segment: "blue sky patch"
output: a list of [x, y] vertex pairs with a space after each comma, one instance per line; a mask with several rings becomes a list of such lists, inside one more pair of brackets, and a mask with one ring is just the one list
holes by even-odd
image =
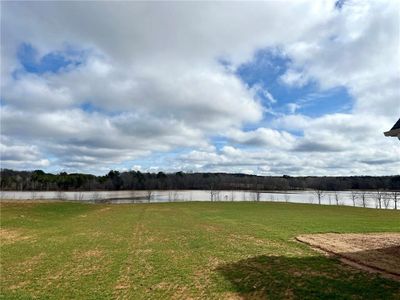
[[67, 47], [59, 52], [59, 50], [50, 52], [42, 56], [41, 57], [38, 51], [35, 47], [28, 43], [22, 43], [19, 47], [17, 53], [17, 57], [21, 64], [24, 70], [29, 73], [44, 74], [42, 73], [50, 72], [54, 73], [58, 72], [62, 69], [69, 67], [75, 67], [80, 65], [84, 61], [85, 57], [84, 51], [76, 50], [71, 47]]
[[91, 113], [100, 111], [100, 109], [95, 106], [91, 103], [89, 102], [85, 102], [80, 105], [80, 109], [82, 109], [84, 111], [88, 113]]
[[[321, 90], [317, 82], [313, 81], [309, 82], [302, 86], [289, 86], [282, 82], [281, 77], [288, 69], [292, 63], [290, 58], [282, 55], [276, 50], [267, 49], [258, 51], [255, 55], [252, 61], [238, 67], [236, 71], [236, 75], [251, 88], [256, 87], [262, 88], [257, 93], [263, 104], [267, 109], [265, 114], [267, 119], [271, 119], [282, 114], [298, 112], [311, 117], [317, 117], [329, 113], [346, 112], [351, 109], [353, 101], [347, 90], [343, 87], [339, 87], [327, 90]], [[273, 102], [261, 92], [264, 88], [277, 102]]]

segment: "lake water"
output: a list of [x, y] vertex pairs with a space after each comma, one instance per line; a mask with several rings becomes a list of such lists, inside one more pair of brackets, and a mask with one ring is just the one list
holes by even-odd
[[[265, 192], [239, 191], [212, 191], [208, 190], [150, 191], [141, 191], [126, 190], [122, 191], [90, 191], [80, 192], [70, 191], [66, 192], [44, 191], [1, 191], [1, 200], [55, 200], [78, 201], [97, 203], [113, 203], [117, 204], [130, 203], [149, 203], [197, 201], [258, 201], [304, 203], [318, 204], [318, 196], [312, 191], [291, 191], [285, 192], [279, 191], [275, 192], [271, 191]], [[321, 198], [321, 204], [330, 205], [342, 205], [353, 206], [352, 193], [348, 191], [341, 191], [339, 192], [324, 192]], [[378, 207], [377, 192], [367, 192], [365, 199], [366, 207], [374, 208]], [[382, 195], [382, 208], [394, 209], [394, 202], [389, 192]], [[357, 198], [354, 204], [359, 207], [363, 206], [360, 194]]]

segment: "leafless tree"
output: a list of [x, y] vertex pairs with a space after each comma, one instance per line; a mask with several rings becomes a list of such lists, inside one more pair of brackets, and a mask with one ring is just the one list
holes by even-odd
[[339, 194], [336, 190], [334, 193], [334, 195], [336, 204], [338, 207], [340, 199]]
[[394, 209], [397, 210], [397, 204], [398, 200], [400, 197], [400, 191], [394, 191], [390, 193], [392, 194], [391, 195], [394, 202]]
[[176, 189], [173, 193], [173, 201], [178, 201], [179, 199], [179, 194], [177, 190]]
[[95, 203], [96, 202], [100, 199], [100, 195], [98, 191], [93, 191], [92, 195], [92, 199]]
[[153, 191], [151, 190], [146, 190], [146, 198], [148, 202], [149, 204], [151, 200], [153, 195]]
[[215, 200], [218, 201], [220, 200], [220, 191], [215, 191]]
[[358, 197], [361, 201], [362, 207], [364, 207], [364, 209], [367, 205], [367, 192], [363, 190], [362, 190], [358, 192]]
[[213, 202], [219, 200], [219, 191], [218, 191], [214, 189], [214, 185], [212, 182], [210, 185], [210, 201]]
[[171, 202], [172, 202], [173, 198], [173, 193], [174, 192], [170, 191], [168, 193], [168, 201]]
[[251, 192], [249, 193], [250, 199], [248, 200], [252, 201], [256, 201], [256, 196], [255, 192]]
[[390, 207], [391, 198], [391, 194], [390, 194], [386, 192], [383, 195], [383, 202], [385, 209], [388, 209], [389, 205]]
[[350, 195], [351, 197], [351, 201], [352, 199], [353, 206], [356, 206], [356, 201], [358, 197], [358, 192], [353, 190], [352, 190]]
[[219, 201], [219, 196], [220, 192], [215, 190], [210, 190], [210, 199], [212, 202], [215, 201]]
[[261, 192], [257, 190], [256, 192], [255, 190], [255, 201], [258, 202], [260, 201], [261, 196]]
[[290, 200], [290, 196], [288, 192], [286, 191], [284, 195], [285, 202], [289, 202]]
[[325, 191], [324, 191], [320, 189], [316, 189], [313, 191], [316, 196], [318, 200], [318, 203], [320, 206], [321, 202], [321, 201], [325, 195]]
[[62, 190], [58, 190], [57, 193], [57, 197], [56, 195], [57, 200], [64, 200], [66, 196], [64, 192]]
[[377, 208], [381, 209], [382, 207], [382, 203], [383, 193], [382, 191], [378, 189], [375, 194], [375, 198], [376, 208]]
[[133, 199], [137, 198], [136, 197], [136, 191], [135, 190], [131, 190], [130, 193], [130, 197]]
[[77, 201], [83, 201], [84, 195], [82, 191], [77, 191], [75, 192], [74, 193], [74, 200]]

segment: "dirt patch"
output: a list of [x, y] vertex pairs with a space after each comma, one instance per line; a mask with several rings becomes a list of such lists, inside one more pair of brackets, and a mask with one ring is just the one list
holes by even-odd
[[0, 241], [1, 245], [13, 244], [13, 243], [25, 240], [28, 240], [32, 238], [29, 236], [24, 235], [23, 233], [17, 230], [0, 228]]
[[390, 276], [392, 278], [400, 280], [400, 233], [380, 233], [358, 234], [349, 234], [327, 233], [325, 234], [311, 234], [298, 236], [296, 239], [313, 247], [327, 252], [331, 254], [337, 255], [346, 263], [364, 270], [373, 271], [377, 271]]

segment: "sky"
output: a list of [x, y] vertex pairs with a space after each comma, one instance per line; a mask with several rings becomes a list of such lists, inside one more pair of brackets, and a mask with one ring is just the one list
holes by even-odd
[[259, 2], [181, 2], [1, 1], [1, 142], [0, 147], [1, 167], [22, 170], [42, 169], [48, 172], [78, 172], [105, 174], [109, 169], [160, 172], [237, 172], [262, 175], [387, 175], [400, 174], [400, 140], [382, 135], [400, 118], [400, 1], [346, 1], [284, 0]]

